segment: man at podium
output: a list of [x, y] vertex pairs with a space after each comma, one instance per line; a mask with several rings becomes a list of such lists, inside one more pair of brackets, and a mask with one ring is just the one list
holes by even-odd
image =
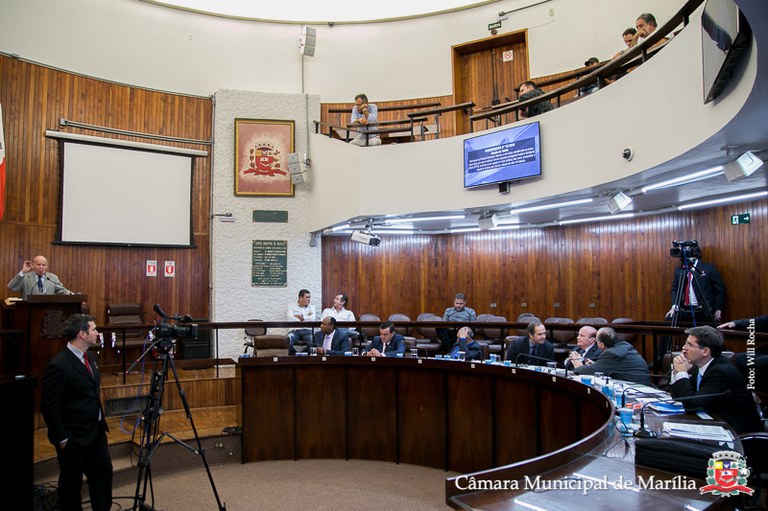
[[29, 295], [51, 295], [56, 294], [65, 295], [74, 294], [63, 285], [58, 276], [52, 273], [47, 271], [48, 265], [47, 259], [43, 255], [39, 255], [30, 260], [24, 261], [22, 269], [17, 275], [12, 278], [7, 287], [13, 291], [21, 291], [21, 299], [27, 299]]

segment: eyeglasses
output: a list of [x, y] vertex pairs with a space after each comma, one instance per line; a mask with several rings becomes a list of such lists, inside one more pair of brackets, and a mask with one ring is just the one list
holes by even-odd
[[685, 347], [690, 348], [688, 349], [695, 348], [700, 349], [701, 347], [697, 345], [693, 344], [688, 341], [686, 341], [684, 345]]

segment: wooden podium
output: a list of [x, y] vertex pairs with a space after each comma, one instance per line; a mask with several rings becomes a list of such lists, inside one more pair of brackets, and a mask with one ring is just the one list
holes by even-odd
[[[87, 295], [77, 294], [75, 295], [30, 295], [27, 300], [21, 300], [5, 308], [4, 329], [23, 331], [20, 339], [3, 342], [0, 346], [0, 374], [21, 375], [40, 378], [46, 365], [65, 346], [67, 341], [62, 334], [64, 322], [71, 314], [81, 312], [83, 302], [87, 301]], [[35, 411], [39, 410], [40, 386], [37, 387], [35, 403]]]

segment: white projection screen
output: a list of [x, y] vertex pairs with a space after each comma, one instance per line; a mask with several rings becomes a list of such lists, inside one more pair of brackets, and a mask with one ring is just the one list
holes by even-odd
[[61, 140], [62, 148], [62, 193], [60, 235], [59, 243], [135, 246], [156, 246], [191, 247], [193, 242], [191, 212], [193, 156]]

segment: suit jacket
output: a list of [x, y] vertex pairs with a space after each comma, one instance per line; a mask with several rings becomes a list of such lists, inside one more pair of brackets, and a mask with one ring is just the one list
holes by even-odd
[[57, 275], [49, 272], [43, 277], [44, 291], [40, 292], [37, 285], [38, 277], [35, 272], [31, 271], [26, 273], [22, 276], [18, 275], [14, 276], [8, 284], [7, 287], [13, 291], [21, 291], [22, 299], [26, 299], [30, 295], [46, 294], [50, 295], [57, 294], [73, 294], [71, 291], [64, 287]]
[[452, 355], [455, 349], [458, 348], [457, 352], [460, 351], [465, 351], [465, 360], [483, 360], [483, 350], [481, 345], [477, 341], [464, 339], [465, 340], [457, 340], [447, 354]]
[[589, 365], [583, 365], [574, 369], [574, 373], [590, 375], [599, 372], [616, 379], [649, 385], [651, 384], [648, 365], [641, 355], [626, 341], [618, 341], [615, 346], [608, 348], [604, 351], [595, 359], [593, 359], [594, 363]]
[[[713, 264], [705, 263], [699, 261], [696, 267], [704, 273], [702, 276], [697, 270], [693, 270], [693, 288], [700, 307], [705, 308], [705, 302], [709, 307], [709, 311], [714, 314], [715, 310], [724, 310], [725, 300], [725, 287], [723, 279]], [[680, 295], [680, 302], [676, 304], [676, 300], [678, 293], [678, 287], [681, 281], [681, 277], [685, 281], [684, 269], [680, 267], [675, 269], [671, 292], [671, 304], [683, 307], [684, 295], [684, 291]]]
[[687, 411], [692, 411], [702, 407], [706, 412], [717, 416], [729, 423], [737, 433], [742, 433], [761, 430], [761, 426], [753, 397], [746, 387], [746, 382], [743, 377], [730, 361], [721, 356], [711, 362], [702, 377], [698, 391], [694, 390], [698, 374], [698, 367], [694, 367], [689, 378], [678, 379], [671, 387], [671, 396], [676, 398], [710, 394], [731, 390], [732, 394], [727, 396], [694, 399], [683, 401], [684, 406]]
[[[584, 351], [581, 347], [575, 349], [576, 352], [583, 356], [583, 360], [589, 359], [593, 361], [602, 354], [602, 350], [598, 346], [596, 342], [592, 344], [585, 354]], [[573, 369], [573, 364], [570, 358], [566, 358], [564, 366], [569, 369]]]
[[380, 336], [376, 336], [366, 348], [365, 352], [375, 348], [384, 355], [388, 357], [397, 355], [398, 353], [403, 354], [405, 353], [405, 344], [403, 336], [395, 333], [392, 339], [388, 344], [386, 352], [382, 352], [383, 344]]
[[554, 347], [550, 341], [546, 341], [538, 347], [538, 353], [537, 357], [541, 357], [548, 360], [542, 360], [530, 358], [521, 354], [530, 355], [529, 337], [525, 336], [512, 342], [508, 348], [505, 360], [509, 360], [513, 363], [525, 363], [531, 365], [544, 366], [549, 361], [555, 361], [554, 352]]
[[97, 365], [91, 355], [87, 353], [93, 373], [93, 379], [89, 374], [86, 367], [70, 349], [66, 347], [57, 354], [45, 368], [42, 377], [42, 388], [41, 411], [48, 427], [48, 437], [51, 443], [57, 446], [64, 438], [85, 446], [95, 443], [100, 433], [108, 429], [99, 395], [100, 375]]
[[[768, 315], [763, 315], [754, 318], [754, 324], [756, 332], [768, 332]], [[742, 320], [738, 320], [734, 321], [736, 329], [744, 330], [748, 329], [749, 325], [750, 319], [746, 319]]]
[[[350, 341], [347, 333], [338, 329], [334, 329], [331, 344], [331, 348], [328, 354], [331, 355], [344, 355], [346, 351], [350, 351]], [[322, 347], [324, 342], [325, 335], [320, 331], [316, 331], [313, 336], [311, 347]]]

